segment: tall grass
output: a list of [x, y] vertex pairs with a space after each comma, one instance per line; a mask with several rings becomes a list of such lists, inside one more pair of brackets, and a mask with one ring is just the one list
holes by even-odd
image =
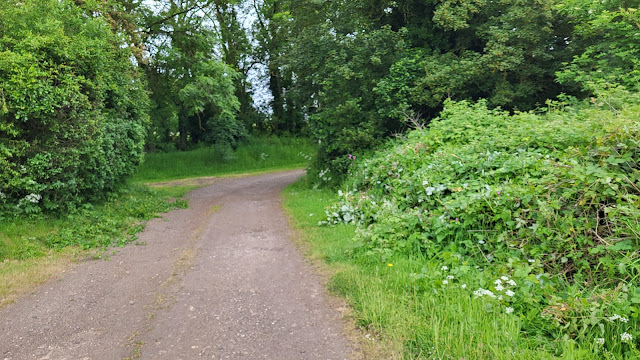
[[297, 168], [307, 166], [308, 157], [315, 151], [309, 140], [296, 138], [284, 138], [270, 137], [268, 138], [254, 138], [241, 145], [234, 151], [228, 149], [204, 148], [181, 152], [157, 153], [150, 153], [146, 155], [144, 163], [139, 167], [138, 172], [134, 177], [134, 181], [145, 182], [169, 180], [196, 177], [243, 173], [247, 172]]
[[562, 357], [556, 357], [548, 340], [528, 335], [521, 330], [525, 319], [496, 309], [487, 308], [480, 299], [474, 298], [468, 288], [463, 288], [466, 279], [457, 277], [444, 285], [441, 279], [421, 279], [420, 274], [426, 272], [436, 272], [441, 266], [422, 256], [396, 256], [384, 262], [357, 251], [354, 239], [355, 225], [318, 226], [318, 221], [325, 220], [324, 208], [336, 200], [336, 196], [329, 191], [308, 189], [301, 183], [296, 183], [284, 191], [285, 207], [290, 214], [295, 227], [300, 230], [308, 246], [310, 256], [323, 260], [336, 272], [329, 284], [331, 290], [340, 296], [346, 298], [354, 310], [352, 315], [360, 329], [363, 342], [378, 343], [375, 353], [366, 355], [372, 359], [525, 359], [594, 359], [596, 355], [588, 349], [569, 348], [572, 344], [567, 342]]

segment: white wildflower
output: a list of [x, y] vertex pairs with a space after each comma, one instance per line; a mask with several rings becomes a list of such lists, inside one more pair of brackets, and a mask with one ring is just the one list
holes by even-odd
[[448, 269], [448, 267], [446, 266], [442, 266], [441, 270], [443, 271], [447, 271]]
[[511, 307], [506, 307], [505, 310], [506, 313], [509, 314], [513, 313], [514, 309]]
[[510, 279], [508, 277], [504, 276], [502, 276], [501, 279], [503, 281], [507, 281]]
[[27, 195], [24, 199], [26, 201], [36, 204], [42, 199], [42, 197], [41, 195], [32, 193], [32, 194]]
[[468, 286], [466, 284], [462, 284], [461, 287], [463, 289], [464, 289]]
[[513, 280], [509, 280], [508, 283], [510, 286], [515, 286], [517, 285], [515, 281]]
[[444, 285], [448, 284], [448, 280], [444, 280], [442, 281], [443, 285]]
[[621, 337], [621, 341], [624, 342], [628, 342], [632, 341], [633, 337], [632, 335], [626, 332], [625, 332], [620, 335]]
[[504, 293], [508, 296], [512, 297], [516, 294], [513, 291], [509, 290], [508, 290]]
[[500, 285], [496, 285], [495, 288], [496, 291], [500, 291], [504, 290], [504, 287], [503, 286], [499, 284]]
[[500, 295], [496, 298], [501, 301], [503, 300], [503, 296], [501, 295]]
[[454, 276], [452, 275], [450, 275], [448, 276], [447, 277], [448, 280], [453, 280], [454, 278]]
[[530, 263], [534, 263], [535, 261], [535, 259], [528, 259], [529, 264]]
[[499, 279], [498, 279], [494, 281], [494, 284], [499, 285], [503, 284], [501, 283], [503, 282]]
[[605, 341], [605, 339], [603, 338], [597, 338], [596, 340], [596, 344], [601, 346], [604, 345]]
[[612, 322], [616, 320], [620, 320], [621, 322], [626, 323], [628, 322], [628, 318], [620, 316], [621, 315], [615, 314], [607, 319], [611, 322]]
[[5, 199], [6, 197], [6, 195], [4, 193], [0, 191], [0, 199]]
[[495, 298], [496, 297], [494, 293], [489, 290], [485, 290], [485, 289], [480, 288], [472, 293], [477, 297], [487, 296]]

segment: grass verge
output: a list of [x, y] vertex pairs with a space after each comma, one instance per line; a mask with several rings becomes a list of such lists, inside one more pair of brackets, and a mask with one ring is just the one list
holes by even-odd
[[[420, 276], [427, 270], [440, 266], [421, 256], [392, 258], [384, 262], [356, 252], [354, 243], [355, 225], [318, 226], [318, 222], [325, 219], [324, 208], [336, 201], [336, 195], [326, 190], [308, 189], [301, 181], [284, 190], [285, 207], [293, 219], [294, 227], [298, 229], [306, 241], [309, 254], [312, 258], [321, 259], [336, 271], [328, 285], [334, 293], [346, 299], [353, 308], [352, 317], [362, 331], [361, 340], [372, 343], [366, 358], [390, 359], [551, 359], [555, 356], [546, 350], [544, 342], [521, 332], [523, 319], [485, 306], [471, 295], [469, 290], [463, 288], [464, 277], [443, 283], [442, 279], [425, 279]], [[563, 358], [588, 359], [588, 353], [566, 350]]]
[[[57, 217], [13, 218], [0, 221], [0, 308], [12, 302], [18, 297], [66, 270], [76, 258], [89, 256], [100, 257], [109, 246], [122, 246], [136, 240], [136, 234], [143, 230], [146, 222], [160, 213], [179, 207], [186, 207], [186, 201], [178, 199], [195, 187], [189, 186], [155, 189], [139, 185], [129, 185], [100, 205], [88, 205], [72, 214], [61, 217]], [[86, 253], [91, 248], [94, 253]]]
[[134, 182], [157, 182], [178, 179], [246, 173], [260, 171], [285, 170], [305, 167], [314, 149], [308, 140], [295, 138], [277, 138], [255, 138], [244, 144], [240, 145], [236, 151], [226, 151], [213, 148], [205, 148], [182, 152], [152, 153], [147, 154], [144, 163], [139, 167], [138, 172], [134, 177]]
[[60, 251], [48, 251], [42, 256], [25, 260], [5, 260], [0, 266], [0, 308], [12, 303], [22, 295], [33, 290], [38, 286], [43, 284], [50, 279], [59, 275], [69, 269], [75, 260], [82, 253], [77, 247], [73, 247]]

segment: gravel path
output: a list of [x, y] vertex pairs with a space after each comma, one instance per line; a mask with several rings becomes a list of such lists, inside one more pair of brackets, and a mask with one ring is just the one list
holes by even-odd
[[300, 170], [258, 176], [221, 180], [189, 194], [190, 208], [171, 212], [163, 218], [151, 221], [138, 239], [147, 246], [129, 246], [113, 255], [106, 261], [85, 261], [59, 279], [52, 280], [37, 291], [0, 311], [0, 359], [18, 360], [93, 359], [347, 359], [355, 355], [344, 333], [344, 324], [337, 309], [332, 307], [321, 281], [292, 244], [286, 219], [281, 209], [279, 195], [283, 187], [301, 177]]

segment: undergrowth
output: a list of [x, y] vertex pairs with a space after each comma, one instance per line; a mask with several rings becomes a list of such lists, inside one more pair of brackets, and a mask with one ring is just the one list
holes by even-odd
[[[458, 275], [455, 279], [447, 280], [448, 272], [443, 274], [438, 259], [429, 259], [419, 253], [409, 256], [398, 254], [390, 256], [385, 262], [354, 252], [356, 226], [344, 223], [329, 227], [316, 225], [324, 216], [323, 209], [338, 199], [332, 191], [324, 189], [309, 189], [302, 181], [287, 188], [284, 193], [285, 207], [292, 216], [294, 227], [300, 231], [308, 246], [310, 256], [321, 259], [336, 272], [329, 283], [330, 291], [347, 299], [353, 309], [351, 316], [361, 330], [359, 339], [366, 358], [375, 359], [549, 359], [554, 357], [547, 349], [551, 346], [545, 341], [520, 332], [523, 319], [487, 308], [482, 302], [476, 301], [467, 290], [471, 286], [465, 282], [472, 278], [468, 275]], [[427, 279], [422, 274], [428, 269], [437, 268], [440, 278]], [[443, 284], [444, 279], [450, 283]]]
[[[434, 292], [455, 291], [454, 306], [473, 300], [483, 310], [496, 316], [513, 318], [533, 349], [564, 358], [638, 358], [640, 287], [636, 284], [640, 273], [640, 129], [638, 101], [630, 96], [624, 99], [593, 99], [592, 103], [567, 106], [549, 101], [548, 108], [535, 112], [510, 114], [500, 110], [489, 110], [485, 103], [448, 102], [440, 117], [424, 129], [411, 132], [406, 139], [397, 140], [371, 158], [353, 164], [351, 178], [339, 193], [340, 201], [328, 209], [320, 224], [356, 224], [355, 247], [348, 251], [354, 262], [367, 260], [378, 264], [390, 263], [395, 259], [424, 259], [424, 266], [412, 272], [404, 281], [420, 304], [433, 298]], [[422, 343], [420, 352], [428, 350], [428, 343]], [[405, 350], [416, 347], [407, 343]]]

